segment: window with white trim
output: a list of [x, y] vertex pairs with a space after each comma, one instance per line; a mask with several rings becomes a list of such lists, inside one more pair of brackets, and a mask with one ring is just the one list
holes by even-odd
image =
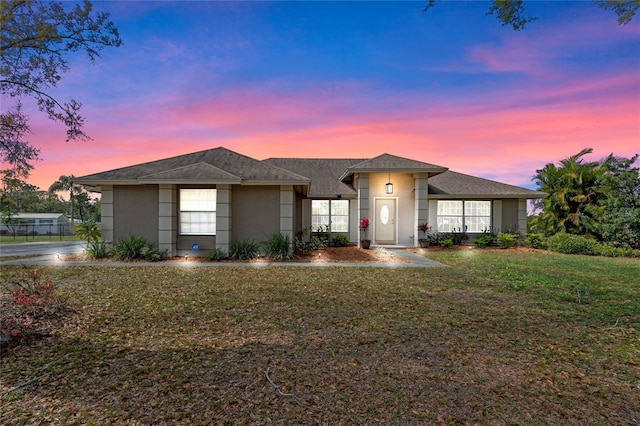
[[179, 227], [181, 235], [216, 235], [216, 207], [217, 189], [183, 189], [179, 189]]
[[458, 200], [438, 200], [437, 213], [437, 232], [444, 232], [463, 231], [474, 233], [479, 233], [491, 227], [491, 201], [470, 200], [466, 201]]
[[319, 229], [321, 227], [329, 227], [330, 232], [348, 232], [349, 226], [349, 200], [312, 200], [312, 211], [311, 224], [314, 231]]

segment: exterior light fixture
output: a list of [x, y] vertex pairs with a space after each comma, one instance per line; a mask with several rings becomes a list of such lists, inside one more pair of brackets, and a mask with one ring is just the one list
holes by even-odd
[[389, 175], [388, 182], [385, 186], [385, 190], [386, 194], [393, 194], [393, 185], [390, 181], [390, 172]]

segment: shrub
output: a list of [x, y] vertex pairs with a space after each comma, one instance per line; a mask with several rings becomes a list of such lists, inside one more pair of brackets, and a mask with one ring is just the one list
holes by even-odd
[[461, 229], [456, 230], [454, 229], [451, 234], [452, 241], [454, 245], [461, 245], [465, 243], [468, 239], [469, 238], [466, 232]]
[[497, 243], [500, 248], [506, 249], [512, 247], [516, 247], [518, 244], [518, 235], [510, 233], [504, 232], [500, 232], [497, 237]]
[[111, 253], [111, 249], [108, 243], [104, 241], [92, 241], [88, 243], [86, 249], [85, 247], [85, 251], [91, 258], [98, 259], [108, 257]]
[[289, 236], [285, 234], [279, 233], [274, 233], [265, 244], [265, 249], [266, 255], [269, 259], [278, 260], [290, 260], [293, 256], [293, 250]]
[[525, 246], [537, 249], [543, 248], [545, 247], [544, 238], [541, 234], [533, 233], [527, 233], [525, 239]]
[[87, 241], [87, 246], [92, 242], [98, 242], [101, 238], [101, 229], [95, 221], [89, 221], [85, 221], [79, 224], [75, 228], [75, 232], [78, 237], [82, 239]]
[[445, 248], [451, 248], [454, 244], [452, 237], [448, 236], [444, 236], [446, 237], [441, 238], [439, 243], [441, 244], [439, 245]]
[[229, 256], [236, 259], [243, 260], [253, 259], [258, 257], [259, 253], [259, 245], [255, 242], [248, 240], [243, 241], [231, 241], [229, 248]]
[[42, 319], [51, 318], [63, 313], [65, 307], [58, 296], [55, 287], [51, 281], [42, 282], [39, 271], [35, 269], [30, 279], [20, 279], [9, 282], [11, 301], [11, 308], [3, 309], [0, 320], [0, 352], [11, 342], [19, 339], [39, 324]]
[[168, 255], [167, 251], [156, 248], [144, 238], [131, 235], [130, 236], [117, 242], [114, 246], [113, 251], [116, 258], [126, 261], [138, 259], [153, 261], [159, 261], [165, 259]]
[[50, 282], [41, 282], [39, 270], [35, 268], [31, 280], [18, 280], [11, 283], [12, 290], [11, 295], [13, 298], [13, 304], [19, 306], [22, 311], [34, 318], [46, 317], [57, 313], [62, 310], [62, 305], [55, 291], [54, 285]]
[[594, 240], [582, 236], [564, 233], [557, 233], [549, 238], [548, 243], [548, 247], [550, 250], [562, 253], [572, 254], [595, 255], [599, 253], [599, 244]]
[[311, 242], [312, 249], [323, 249], [329, 247], [330, 235], [328, 230], [328, 226], [319, 226], [316, 232], [312, 233]]
[[474, 246], [479, 248], [488, 246], [493, 244], [494, 243], [494, 239], [492, 235], [488, 233], [484, 233], [478, 236], [477, 236], [473, 242]]
[[206, 257], [208, 260], [215, 261], [225, 260], [229, 258], [227, 254], [224, 250], [217, 248], [214, 249], [210, 251], [209, 251]]
[[306, 242], [302, 239], [300, 238], [296, 238], [294, 242], [294, 253], [296, 254], [305, 256], [311, 254], [312, 249], [311, 244], [311, 243]]
[[339, 234], [334, 237], [333, 242], [333, 246], [338, 247], [344, 247], [348, 246], [349, 242], [349, 240], [347, 236], [343, 234]]
[[604, 243], [600, 243], [598, 246], [598, 254], [602, 256], [611, 257], [636, 257], [640, 256], [640, 251], [631, 249], [630, 247], [617, 247], [610, 244]]

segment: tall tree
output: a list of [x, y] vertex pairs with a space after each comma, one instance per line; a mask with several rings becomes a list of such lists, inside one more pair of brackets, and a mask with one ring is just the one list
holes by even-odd
[[543, 201], [544, 207], [543, 211], [532, 224], [533, 230], [549, 235], [559, 232], [564, 232], [576, 234], [595, 234], [595, 222], [599, 216], [598, 207], [601, 200], [606, 198], [606, 193], [598, 184], [604, 172], [600, 162], [594, 161], [586, 162], [583, 157], [593, 151], [590, 147], [574, 155], [560, 161], [559, 167], [552, 163], [546, 164], [542, 169], [536, 170], [536, 174], [533, 178], [542, 192], [549, 194]]
[[49, 193], [55, 193], [61, 191], [69, 191], [70, 215], [71, 223], [74, 223], [74, 193], [77, 189], [79, 193], [79, 191], [76, 185], [74, 185], [73, 180], [76, 177], [72, 175], [67, 176], [62, 174], [58, 179], [58, 180], [51, 184], [49, 188]]
[[581, 235], [588, 235], [613, 245], [640, 248], [640, 169], [632, 166], [638, 158], [638, 154], [629, 159], [610, 155], [598, 161], [585, 161], [584, 156], [591, 153], [593, 149], [584, 149], [578, 153], [560, 161], [557, 167], [553, 162], [536, 171], [534, 178], [540, 190], [549, 194], [540, 205], [542, 212], [530, 222], [532, 231], [550, 235], [560, 232], [564, 232]]
[[[526, 16], [524, 4], [523, 0], [492, 0], [491, 5], [486, 15], [495, 15], [499, 22], [504, 26], [511, 26], [515, 31], [524, 29], [525, 25], [537, 19], [536, 17]], [[622, 25], [630, 22], [640, 7], [640, 0], [593, 0], [598, 6], [604, 9], [613, 11], [617, 17], [618, 23]], [[432, 8], [436, 4], [438, 0], [427, 0], [424, 10], [426, 11]]]
[[638, 158], [638, 154], [629, 159], [616, 157], [612, 154], [602, 161], [605, 169], [600, 185], [608, 196], [600, 202], [602, 212], [597, 228], [602, 240], [610, 242], [617, 246], [628, 246], [635, 249], [640, 249], [640, 169], [632, 166]]
[[[27, 117], [21, 112], [21, 98], [28, 97], [35, 99], [40, 110], [48, 115], [50, 119], [61, 122], [66, 126], [67, 140], [89, 138], [83, 131], [84, 118], [80, 113], [81, 103], [73, 99], [66, 101], [57, 99], [47, 91], [57, 86], [63, 74], [69, 70], [67, 55], [73, 52], [84, 51], [91, 61], [95, 61], [102, 49], [107, 46], [118, 46], [122, 43], [117, 30], [106, 12], [95, 13], [89, 0], [71, 7], [62, 3], [39, 0], [0, 0], [0, 92], [4, 105], [0, 122], [2, 126], [0, 133], [0, 159], [16, 167], [23, 172], [30, 170], [32, 161], [37, 158], [38, 151], [21, 138], [29, 129]], [[9, 98], [16, 99], [16, 104], [12, 107], [6, 106]]]

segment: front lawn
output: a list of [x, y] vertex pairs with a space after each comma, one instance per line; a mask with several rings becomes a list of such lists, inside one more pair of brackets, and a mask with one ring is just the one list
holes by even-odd
[[[447, 424], [639, 424], [640, 415], [640, 260], [489, 250], [429, 252], [433, 259], [449, 264], [452, 268], [236, 267], [40, 267], [43, 278], [52, 280], [77, 312], [49, 335], [10, 349], [2, 358], [0, 381], [0, 423], [117, 424], [203, 423], [226, 424]], [[32, 270], [17, 266], [2, 266], [2, 283], [16, 276], [28, 276]], [[13, 388], [34, 378], [28, 385]]]

